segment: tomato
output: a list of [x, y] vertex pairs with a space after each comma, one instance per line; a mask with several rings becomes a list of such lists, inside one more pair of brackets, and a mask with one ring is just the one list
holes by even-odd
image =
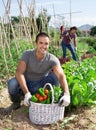
[[44, 98], [43, 99], [45, 100], [49, 97], [46, 95], [42, 97]]
[[39, 93], [36, 93], [35, 95], [38, 99], [41, 95]]
[[47, 96], [49, 92], [48, 89], [45, 89], [44, 92]]
[[44, 100], [43, 96], [40, 96], [38, 99], [39, 103], [40, 102]]

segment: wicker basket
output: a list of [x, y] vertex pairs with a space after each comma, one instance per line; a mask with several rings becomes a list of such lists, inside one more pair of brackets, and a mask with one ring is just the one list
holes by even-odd
[[56, 122], [64, 118], [64, 113], [65, 107], [60, 107], [57, 102], [57, 104], [54, 104], [54, 92], [51, 84], [50, 83], [46, 83], [48, 84], [45, 84], [44, 88], [49, 85], [51, 89], [52, 93], [52, 103], [50, 104], [45, 104], [30, 102], [31, 104], [29, 108], [29, 117], [31, 122], [35, 124], [51, 124]]

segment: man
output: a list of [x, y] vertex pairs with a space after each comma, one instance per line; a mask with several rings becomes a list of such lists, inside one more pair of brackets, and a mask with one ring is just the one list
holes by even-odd
[[[61, 44], [62, 46], [63, 54], [63, 58], [66, 58], [66, 49], [67, 47], [70, 51], [74, 60], [76, 61], [77, 60], [76, 57], [76, 49], [77, 51], [76, 44], [76, 35], [77, 27], [74, 26], [69, 29], [71, 30], [68, 30], [64, 31], [62, 35], [63, 39]], [[73, 39], [73, 44], [74, 44], [72, 47], [72, 41]], [[73, 48], [73, 46], [74, 46], [74, 47]]]
[[29, 100], [31, 98], [32, 94], [34, 94], [39, 91], [38, 90], [39, 88], [44, 86], [46, 83], [50, 83], [53, 85], [59, 85], [59, 81], [64, 91], [64, 96], [61, 97], [60, 101], [61, 105], [63, 105], [68, 106], [70, 102], [70, 96], [68, 86], [66, 79], [66, 78], [61, 67], [58, 59], [52, 54], [48, 53], [49, 43], [50, 42], [49, 37], [46, 33], [42, 32], [36, 36], [36, 49], [29, 50], [25, 51], [21, 57], [21, 58], [17, 67], [15, 78], [10, 79], [8, 82], [8, 90], [10, 97], [10, 98], [13, 103], [10, 107], [6, 108], [6, 112], [10, 112], [19, 108], [20, 107], [21, 99], [22, 95], [24, 98], [24, 104], [25, 106], [29, 106], [30, 105]]

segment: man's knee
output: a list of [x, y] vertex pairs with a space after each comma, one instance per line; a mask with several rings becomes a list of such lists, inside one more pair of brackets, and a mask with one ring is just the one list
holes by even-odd
[[16, 87], [18, 86], [18, 82], [17, 82], [16, 78], [13, 78], [9, 80], [8, 83], [8, 91], [10, 95], [13, 95], [16, 91]]

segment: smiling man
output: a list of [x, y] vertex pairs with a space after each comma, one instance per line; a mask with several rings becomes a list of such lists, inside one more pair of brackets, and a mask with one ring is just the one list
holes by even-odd
[[[20, 107], [21, 99], [22, 95], [24, 98], [24, 104], [25, 106], [29, 106], [29, 100], [33, 94], [37, 93], [39, 88], [44, 86], [46, 83], [50, 83], [53, 85], [60, 86], [58, 85], [62, 86], [63, 90], [64, 90], [64, 94], [61, 98], [60, 100], [60, 104], [62, 105], [68, 106], [70, 102], [70, 96], [67, 81], [59, 61], [54, 55], [49, 53], [48, 50], [50, 41], [49, 38], [48, 34], [44, 33], [46, 32], [40, 32], [36, 37], [36, 47], [35, 49], [27, 50], [23, 53], [18, 64], [15, 76], [15, 78], [10, 79], [8, 82], [8, 90], [10, 97], [10, 98], [13, 103], [12, 105], [5, 109], [5, 111], [9, 113], [10, 112], [19, 108]], [[61, 103], [62, 101], [62, 104]]]

